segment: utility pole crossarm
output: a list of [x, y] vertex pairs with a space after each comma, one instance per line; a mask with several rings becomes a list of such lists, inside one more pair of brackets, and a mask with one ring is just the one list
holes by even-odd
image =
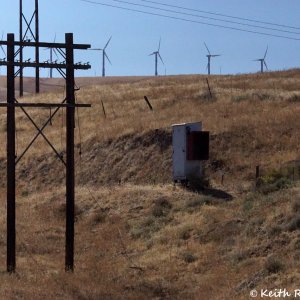
[[23, 103], [17, 102], [19, 103], [0, 103], [0, 107], [22, 107], [41, 108], [57, 108], [55, 107], [64, 108], [72, 107], [74, 108], [78, 107], [79, 108], [90, 108], [91, 106], [91, 104], [83, 104], [77, 103], [79, 104], [60, 103]]
[[[40, 63], [30, 62], [25, 62], [21, 63], [22, 62], [16, 62], [15, 61], [14, 66], [23, 68], [30, 67], [37, 68], [35, 67], [52, 69], [50, 68], [58, 69], [56, 68], [63, 69], [67, 69], [67, 65], [63, 63], [58, 63], [44, 62]], [[87, 70], [91, 68], [91, 65], [87, 64], [76, 64], [76, 62], [73, 66], [74, 69], [81, 70]], [[0, 66], [8, 66], [10, 62], [6, 61], [2, 61], [4, 60], [0, 61]]]
[[[14, 42], [15, 46], [28, 47], [36, 47], [36, 46], [44, 48], [59, 48], [64, 49], [67, 47], [65, 43], [57, 43], [41, 42], [35, 43], [37, 42], [18, 41], [16, 41]], [[92, 47], [91, 46], [90, 44], [73, 44], [71, 47], [76, 50], [87, 50]], [[8, 42], [6, 41], [0, 41], [0, 45], [8, 46]]]

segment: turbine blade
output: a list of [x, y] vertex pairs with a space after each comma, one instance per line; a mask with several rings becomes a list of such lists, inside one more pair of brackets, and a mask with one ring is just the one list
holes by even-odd
[[53, 51], [57, 59], [59, 58], [57, 52], [55, 48], [53, 48]]
[[2, 45], [1, 44], [1, 49], [6, 59], [6, 54], [4, 49]]
[[155, 54], [155, 52], [152, 53], [148, 55], [151, 56]]
[[161, 37], [159, 41], [158, 52], [160, 51], [161, 41]]
[[161, 61], [163, 64], [164, 66], [164, 62], [159, 52], [158, 53], [159, 57]]
[[104, 49], [96, 48], [91, 48], [87, 50], [99, 51], [102, 51]]
[[111, 64], [112, 66], [112, 64], [107, 54], [106, 53], [105, 51], [104, 54], [106, 58], [109, 62]]
[[110, 42], [112, 38], [112, 36], [111, 36], [103, 49], [105, 50], [108, 45]]
[[266, 58], [268, 50], [268, 45], [265, 53], [264, 58], [265, 59]]
[[211, 55], [211, 57], [217, 57], [222, 55], [219, 54], [217, 55]]
[[267, 70], [268, 70], [268, 67], [264, 59], [264, 64]]
[[209, 54], [210, 56], [211, 54], [205, 42], [204, 43], [204, 44]]
[[[1, 44], [1, 49], [4, 54], [4, 55], [6, 59], [6, 53], [2, 45]], [[1, 41], [3, 41], [4, 32], [2, 31]]]

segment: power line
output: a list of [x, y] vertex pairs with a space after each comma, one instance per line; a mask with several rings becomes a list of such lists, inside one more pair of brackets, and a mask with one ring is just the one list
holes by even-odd
[[197, 14], [188, 13], [167, 9], [161, 8], [153, 6], [145, 5], [122, 0], [110, 0], [112, 1], [140, 7], [153, 9], [161, 11], [179, 14], [194, 17], [212, 20], [215, 21], [222, 22], [239, 25], [244, 26], [251, 27], [268, 30], [273, 31], [281, 32], [291, 34], [295, 34], [299, 36], [300, 32], [297, 32], [280, 29], [272, 28], [264, 26], [258, 25], [253, 25], [235, 21], [221, 19], [219, 18], [210, 17]]
[[218, 13], [213, 12], [209, 11], [205, 11], [197, 9], [195, 9], [179, 6], [172, 5], [154, 1], [146, 0], [140, 0], [140, 1], [149, 3], [156, 4], [163, 6], [171, 7], [173, 8], [177, 8], [189, 11], [199, 12], [207, 14], [225, 17], [235, 19], [246, 21], [263, 24], [270, 25], [287, 28], [300, 30], [300, 27], [296, 27], [282, 24], [274, 23], [258, 20], [247, 18], [237, 17], [235, 16]]
[[245, 29], [234, 27], [215, 24], [204, 22], [178, 17], [150, 12], [146, 11], [128, 8], [115, 5], [98, 2], [90, 0], [79, 0], [79, 1], [88, 3], [98, 5], [114, 8], [116, 8], [122, 10], [135, 12], [149, 15], [162, 17], [170, 19], [183, 21], [193, 23], [206, 25], [219, 28], [228, 29], [236, 31], [244, 32], [274, 37], [292, 40], [300, 41], [300, 38], [289, 37], [287, 36], [268, 33]]

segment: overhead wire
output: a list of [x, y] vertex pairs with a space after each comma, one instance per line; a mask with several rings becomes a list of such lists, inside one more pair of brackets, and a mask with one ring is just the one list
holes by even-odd
[[219, 13], [215, 12], [202, 10], [173, 5], [160, 2], [156, 1], [144, 0], [140, 0], [138, 1], [155, 4], [168, 7], [176, 8], [188, 11], [198, 12], [212, 15], [224, 17], [229, 18], [246, 21], [256, 23], [262, 24], [269, 25], [286, 28], [295, 29], [300, 30], [300, 27], [298, 27], [282, 24], [269, 22], [255, 19], [246, 18], [240, 17], [224, 14]]
[[[79, 173], [82, 173], [83, 168], [82, 165], [82, 139], [80, 121], [79, 110], [77, 106], [77, 120], [79, 139]], [[87, 190], [91, 197], [94, 202], [98, 204], [99, 202], [96, 198], [87, 184], [83, 185], [83, 187]], [[77, 96], [75, 92], [75, 103], [77, 103]], [[76, 168], [76, 178], [78, 173], [78, 172]]]
[[18, 156], [19, 141], [18, 136], [18, 128], [17, 123], [16, 121], [15, 128], [15, 134], [16, 144], [15, 155], [17, 159]]
[[218, 28], [228, 29], [241, 32], [245, 32], [250, 33], [266, 36], [268, 36], [280, 38], [291, 40], [300, 41], [300, 38], [286, 36], [284, 35], [274, 34], [263, 32], [247, 29], [245, 29], [234, 27], [211, 23], [199, 21], [185, 18], [172, 16], [168, 15], [151, 12], [147, 11], [129, 8], [105, 3], [97, 1], [87, 0], [80, 0], [78, 1], [89, 3], [91, 4], [104, 6], [118, 9], [128, 11], [140, 13], [149, 15], [162, 17], [170, 19], [183, 21], [191, 23], [206, 25]]
[[[79, 109], [77, 105], [76, 109], [77, 119], [78, 132], [79, 138], [79, 154], [81, 160], [82, 150], [82, 142], [81, 129], [81, 125], [80, 120]], [[75, 103], [77, 103], [77, 96], [75, 92]]]
[[285, 33], [292, 34], [300, 35], [300, 32], [296, 32], [287, 30], [272, 28], [264, 26], [247, 24], [240, 22], [228, 20], [212, 17], [205, 16], [197, 14], [188, 13], [177, 11], [174, 10], [161, 8], [153, 6], [140, 4], [122, 0], [110, 0], [112, 1], [125, 4], [146, 8], [148, 8], [161, 11], [189, 16], [194, 17], [206, 19], [215, 21], [228, 23], [233, 24], [250, 27], [256, 28], [273, 31], [281, 32]]
[[39, 271], [45, 275], [47, 273], [35, 258], [31, 252], [29, 251], [28, 247], [24, 241], [18, 233], [17, 231], [16, 234], [16, 239], [18, 239], [20, 244], [28, 255], [29, 257], [36, 266]]
[[61, 148], [62, 154], [63, 152], [63, 143], [64, 127], [64, 110], [65, 109], [61, 108], [61, 126], [60, 130], [61, 136], [60, 135]]

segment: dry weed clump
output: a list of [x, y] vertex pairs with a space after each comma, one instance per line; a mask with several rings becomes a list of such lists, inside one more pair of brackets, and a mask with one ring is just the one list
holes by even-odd
[[278, 273], [284, 269], [284, 264], [283, 266], [282, 260], [279, 259], [272, 256], [268, 258], [265, 264], [265, 268], [269, 274], [276, 273]]

